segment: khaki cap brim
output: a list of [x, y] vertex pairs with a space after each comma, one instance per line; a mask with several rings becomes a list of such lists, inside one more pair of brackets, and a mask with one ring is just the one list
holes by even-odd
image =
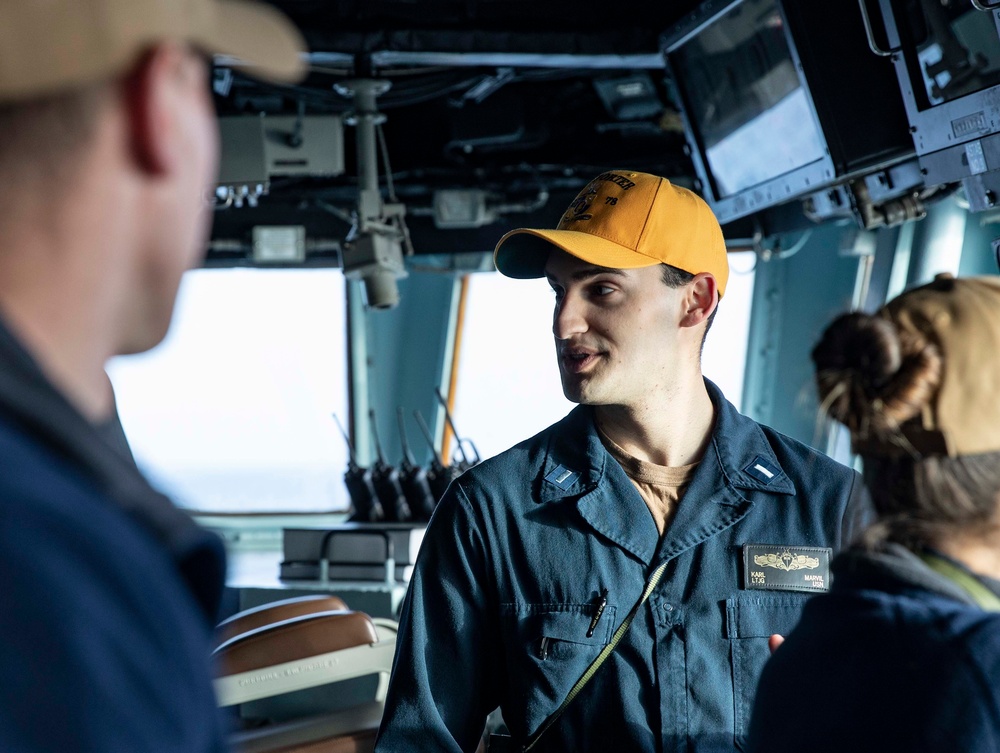
[[210, 55], [224, 55], [238, 60], [252, 76], [283, 84], [301, 79], [306, 72], [305, 43], [297, 28], [275, 8], [254, 0], [81, 0], [58, 2], [0, 0], [5, 19], [0, 26], [0, 101], [44, 96], [90, 83], [127, 70], [143, 51], [161, 42], [174, 41], [191, 44]]
[[250, 0], [217, 0], [216, 23], [210, 34], [203, 38], [193, 36], [192, 41], [210, 53], [231, 56], [244, 64], [247, 72], [254, 77], [278, 83], [292, 83], [301, 80], [306, 74], [305, 41], [295, 26], [272, 6]]

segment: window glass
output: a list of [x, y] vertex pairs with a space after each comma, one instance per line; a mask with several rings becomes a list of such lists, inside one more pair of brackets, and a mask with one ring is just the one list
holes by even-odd
[[348, 502], [342, 478], [348, 453], [332, 417], [335, 412], [344, 421], [347, 406], [344, 283], [340, 270], [195, 270], [184, 276], [170, 332], [162, 344], [147, 353], [113, 359], [107, 367], [115, 388], [121, 419], [137, 462], [161, 489], [171, 494], [179, 504], [203, 512], [316, 512], [346, 509]]
[[704, 375], [718, 385], [728, 400], [741, 410], [744, 383], [756, 263], [756, 255], [754, 251], [729, 252], [730, 274], [725, 296], [720, 303], [715, 320], [706, 340], [702, 358], [702, 367]]
[[[497, 274], [476, 274], [470, 279], [459, 359], [455, 417], [463, 436], [473, 439], [483, 459], [496, 454], [533, 435], [567, 414], [574, 406], [562, 395], [551, 327], [554, 298], [546, 280], [512, 280]], [[707, 339], [703, 357], [703, 371], [738, 408], [741, 402], [755, 267], [754, 252], [730, 253], [731, 273], [726, 294]]]
[[554, 298], [552, 291], [545, 279], [513, 280], [494, 272], [470, 276], [459, 357], [458, 378], [454, 404], [455, 420], [463, 436], [474, 442], [482, 458], [490, 457], [531, 436], [567, 414], [574, 406], [562, 395], [551, 327]]

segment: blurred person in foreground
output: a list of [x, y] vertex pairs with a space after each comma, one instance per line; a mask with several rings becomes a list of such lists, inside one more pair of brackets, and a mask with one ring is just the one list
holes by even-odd
[[209, 80], [209, 56], [220, 52], [246, 61], [250, 72], [277, 81], [296, 80], [302, 72], [301, 36], [282, 16], [264, 5], [204, 0], [0, 0], [0, 354], [0, 668], [0, 749], [7, 753], [88, 751], [200, 753], [224, 749], [211, 681], [210, 636], [223, 586], [224, 554], [220, 543], [149, 485], [107, 427], [116, 418], [104, 363], [114, 355], [141, 352], [157, 344], [167, 331], [181, 274], [200, 260], [212, 216], [204, 198], [215, 180], [219, 145]]
[[763, 670], [751, 725], [752, 751], [908, 751], [1000, 751], [1000, 414], [997, 374], [1000, 356], [1000, 278], [955, 279], [944, 274], [930, 284], [900, 295], [875, 315], [847, 314], [832, 323], [813, 352], [820, 397], [829, 414], [849, 428], [855, 451], [861, 455], [878, 519], [856, 545], [835, 559], [833, 589], [807, 604], [802, 620]]

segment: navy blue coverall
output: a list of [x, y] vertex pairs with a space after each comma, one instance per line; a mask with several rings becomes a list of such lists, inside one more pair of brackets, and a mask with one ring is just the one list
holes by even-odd
[[[713, 384], [706, 382], [717, 413], [712, 440], [662, 540], [648, 508], [618, 463], [604, 449], [589, 407], [580, 407], [538, 435], [468, 471], [450, 487], [428, 527], [402, 611], [396, 657], [377, 751], [475, 751], [487, 714], [498, 705], [515, 740], [523, 742], [554, 711], [640, 597], [648, 577], [661, 562], [669, 562], [663, 580], [640, 610], [622, 642], [542, 741], [545, 751], [680, 751], [731, 750], [743, 744], [758, 676], [769, 655], [767, 637], [792, 630], [809, 593], [744, 589], [743, 545], [766, 544], [779, 548], [842, 546], [868, 514], [868, 498], [856, 473], [796, 441], [740, 415]], [[606, 589], [607, 605], [592, 635], [587, 636], [598, 596]]]

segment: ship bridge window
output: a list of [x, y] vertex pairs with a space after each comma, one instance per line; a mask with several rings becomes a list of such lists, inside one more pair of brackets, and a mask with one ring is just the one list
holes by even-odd
[[[460, 434], [473, 440], [482, 458], [490, 457], [531, 436], [564, 416], [575, 406], [562, 395], [551, 329], [553, 297], [546, 280], [512, 280], [495, 273], [471, 275], [462, 330], [454, 408], [455, 418]], [[754, 251], [729, 253], [731, 273], [727, 291], [705, 345], [702, 370], [739, 409], [741, 402], [748, 341], [755, 263]]]
[[121, 419], [137, 462], [159, 487], [186, 508], [209, 513], [321, 512], [347, 509], [347, 499], [342, 478], [347, 459], [345, 446], [331, 415], [347, 416], [344, 279], [340, 269], [304, 270], [201, 269], [185, 274], [170, 331], [162, 344], [147, 353], [113, 359], [107, 367], [115, 388]]

